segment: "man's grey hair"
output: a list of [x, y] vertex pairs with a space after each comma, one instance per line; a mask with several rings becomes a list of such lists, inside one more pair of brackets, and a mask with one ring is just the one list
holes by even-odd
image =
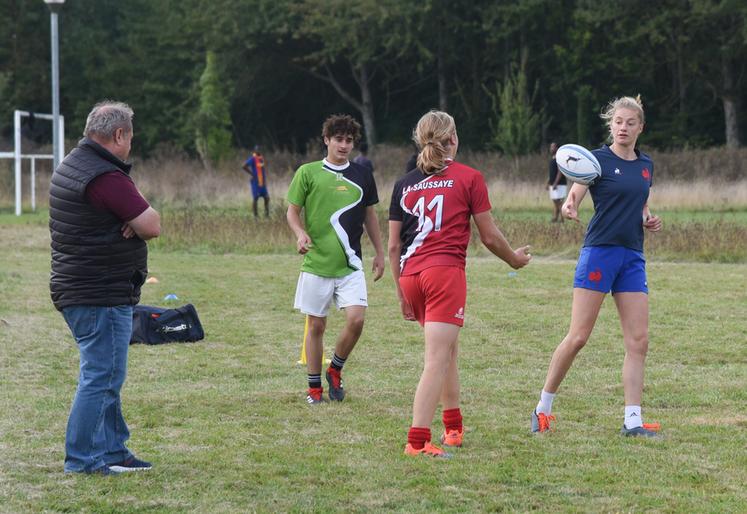
[[108, 100], [104, 100], [96, 104], [88, 115], [84, 133], [85, 137], [97, 136], [109, 140], [113, 138], [117, 129], [123, 129], [125, 133], [131, 133], [133, 128], [132, 124], [132, 120], [134, 113], [130, 106], [122, 102]]

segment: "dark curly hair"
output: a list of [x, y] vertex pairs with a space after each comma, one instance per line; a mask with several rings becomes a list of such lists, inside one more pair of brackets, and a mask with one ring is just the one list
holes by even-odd
[[325, 121], [322, 128], [322, 134], [323, 138], [331, 138], [339, 134], [352, 136], [356, 145], [361, 140], [361, 125], [352, 116], [345, 114], [335, 114], [328, 117]]

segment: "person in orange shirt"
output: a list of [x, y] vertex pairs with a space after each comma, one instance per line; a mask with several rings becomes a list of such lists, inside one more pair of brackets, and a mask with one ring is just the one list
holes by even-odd
[[267, 176], [266, 178], [267, 168], [266, 161], [260, 150], [259, 146], [255, 146], [251, 156], [247, 159], [241, 168], [251, 176], [250, 183], [253, 200], [253, 213], [255, 218], [259, 217], [257, 204], [258, 198], [263, 197], [264, 199], [265, 217], [269, 218], [269, 195], [267, 187]]

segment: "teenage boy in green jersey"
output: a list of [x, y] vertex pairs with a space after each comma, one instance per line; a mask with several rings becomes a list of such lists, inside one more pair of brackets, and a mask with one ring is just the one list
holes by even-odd
[[[378, 220], [373, 206], [379, 201], [373, 174], [369, 169], [349, 161], [349, 154], [360, 138], [360, 124], [349, 115], [332, 115], [323, 123], [322, 134], [328, 155], [323, 160], [302, 165], [296, 172], [289, 188], [287, 221], [297, 238], [297, 251], [304, 256], [296, 292], [294, 307], [307, 315], [306, 356], [309, 388], [306, 400], [309, 404], [322, 403], [321, 367], [326, 320], [332, 300], [345, 313], [346, 323], [337, 339], [334, 356], [326, 374], [330, 400], [343, 401], [345, 394], [341, 378], [342, 367], [361, 335], [367, 304], [367, 292], [362, 260], [360, 241], [364, 225], [376, 253], [373, 262], [374, 281], [378, 280], [384, 273], [384, 254]], [[301, 218], [301, 210], [305, 211], [304, 222]]]

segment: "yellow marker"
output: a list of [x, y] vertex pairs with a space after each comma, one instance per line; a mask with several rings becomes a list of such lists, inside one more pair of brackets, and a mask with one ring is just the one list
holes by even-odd
[[[306, 350], [306, 343], [309, 327], [309, 317], [307, 314], [305, 321], [304, 333], [302, 346], [301, 351], [300, 360], [297, 361], [297, 364], [302, 365], [307, 365]], [[332, 361], [325, 358], [322, 352], [322, 368], [326, 362], [328, 365]]]
[[300, 360], [296, 363], [300, 365], [307, 365], [306, 354], [306, 341], [308, 332], [309, 318], [307, 314], [305, 321], [304, 333], [301, 351]]

